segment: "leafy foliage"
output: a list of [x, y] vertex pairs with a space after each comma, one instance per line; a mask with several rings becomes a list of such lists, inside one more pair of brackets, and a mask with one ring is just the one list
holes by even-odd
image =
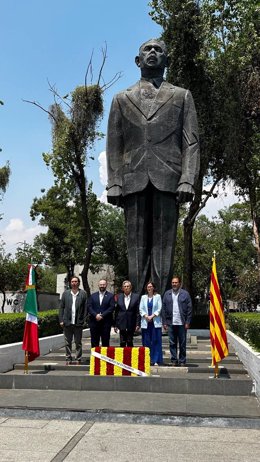
[[250, 344], [260, 352], [260, 313], [236, 313], [234, 314], [229, 314], [228, 318], [228, 322], [230, 330], [232, 331], [243, 339]]

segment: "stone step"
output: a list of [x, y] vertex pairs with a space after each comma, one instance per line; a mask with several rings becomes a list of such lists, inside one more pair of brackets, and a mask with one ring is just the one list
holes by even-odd
[[[96, 418], [106, 421], [113, 420], [117, 415], [124, 421], [131, 421], [136, 423], [139, 418], [154, 417], [154, 423], [162, 423], [162, 419], [177, 419], [177, 425], [181, 424], [178, 416], [195, 417], [194, 424], [199, 423], [199, 418], [210, 418], [210, 425], [212, 425], [212, 418], [221, 417], [220, 426], [224, 424], [223, 419], [228, 419], [230, 426], [235, 418], [243, 419], [243, 428], [259, 428], [260, 420], [260, 406], [255, 397], [249, 396], [235, 396], [176, 394], [151, 393], [110, 391], [109, 393], [100, 391], [88, 391], [58, 390], [7, 389], [0, 392], [0, 409], [4, 410], [5, 414], [18, 415], [24, 411], [31, 416], [35, 413], [45, 420], [47, 413], [53, 412], [55, 418], [75, 419], [77, 415], [82, 420], [92, 420]], [[249, 426], [245, 426], [248, 421]]]
[[0, 374], [0, 388], [5, 389], [30, 389], [75, 390], [118, 391], [160, 393], [168, 393], [217, 395], [252, 396], [252, 380], [246, 375], [240, 374], [222, 375], [218, 378], [214, 379], [210, 372], [206, 373], [188, 374], [188, 368], [166, 368], [160, 372], [161, 376], [138, 377], [92, 376], [87, 375], [87, 370], [83, 371], [75, 367], [68, 370], [33, 370], [28, 374], [24, 374], [22, 370], [15, 370], [4, 374]]
[[[65, 365], [67, 364], [63, 361], [54, 362], [50, 361], [45, 358], [45, 360], [35, 360], [33, 363], [29, 364], [29, 371], [37, 370], [41, 371], [66, 370], [70, 371], [74, 370], [78, 370], [89, 371], [89, 362], [83, 361], [79, 366], [75, 362], [70, 365]], [[228, 374], [247, 374], [247, 372], [244, 368], [242, 364], [232, 364], [219, 366], [219, 372], [221, 375]], [[208, 374], [215, 369], [209, 365], [211, 364], [206, 365], [203, 363], [191, 363], [188, 361], [185, 369], [187, 369], [189, 373], [203, 373]], [[165, 363], [163, 366], [152, 366], [150, 370], [155, 371], [156, 369], [156, 374], [161, 376], [162, 373], [168, 368], [170, 372], [174, 370], [173, 365]], [[24, 370], [24, 364], [14, 364], [14, 370]]]
[[[187, 361], [189, 364], [192, 363], [200, 363], [211, 364], [211, 358], [210, 354], [209, 356], [204, 355], [204, 357], [201, 355], [188, 353], [187, 356]], [[41, 361], [50, 361], [56, 362], [65, 361], [65, 352], [63, 353], [50, 353], [44, 356], [40, 356], [40, 357], [36, 359], [36, 361], [40, 360]], [[235, 356], [228, 356], [222, 360], [221, 364], [242, 364], [240, 360]], [[83, 355], [83, 362], [85, 363], [89, 363], [90, 361], [90, 354], [88, 353]], [[165, 361], [170, 361], [170, 357], [169, 352], [164, 351], [164, 355]]]

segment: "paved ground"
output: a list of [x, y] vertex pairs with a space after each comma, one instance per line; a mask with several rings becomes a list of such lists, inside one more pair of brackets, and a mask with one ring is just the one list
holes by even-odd
[[1, 417], [0, 422], [0, 462], [31, 462], [92, 461], [99, 462], [170, 461], [177, 459], [183, 462], [233, 461], [256, 462], [260, 461], [260, 429], [228, 428], [218, 423], [214, 426], [214, 419], [209, 426], [189, 425], [188, 421], [184, 425], [167, 425], [131, 424], [126, 421], [121, 423], [40, 419]]

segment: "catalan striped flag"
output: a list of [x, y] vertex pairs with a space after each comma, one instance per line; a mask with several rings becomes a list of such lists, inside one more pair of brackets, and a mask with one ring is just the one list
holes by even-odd
[[35, 360], [40, 354], [38, 334], [38, 320], [37, 316], [38, 312], [37, 307], [37, 303], [35, 279], [35, 269], [34, 265], [28, 264], [28, 275], [26, 281], [26, 288], [27, 292], [24, 307], [24, 312], [26, 312], [26, 320], [25, 324], [23, 342], [22, 349], [27, 353], [29, 362]]
[[103, 376], [107, 375], [122, 376], [136, 376], [138, 375], [145, 376], [150, 374], [150, 352], [149, 348], [145, 347], [95, 347], [91, 349], [90, 371], [90, 375], [99, 375]]
[[210, 334], [211, 344], [212, 362], [212, 366], [216, 366], [222, 359], [228, 355], [228, 347], [225, 322], [223, 305], [217, 276], [215, 256], [213, 258], [211, 278], [210, 287]]

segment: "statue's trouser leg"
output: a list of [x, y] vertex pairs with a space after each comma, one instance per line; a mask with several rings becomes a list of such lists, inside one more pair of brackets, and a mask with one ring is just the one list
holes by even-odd
[[175, 201], [175, 196], [171, 193], [159, 192], [150, 183], [146, 189], [138, 193], [129, 195], [124, 198], [124, 205], [126, 221], [127, 235], [128, 262], [129, 266], [129, 277], [136, 292], [141, 293], [146, 282], [151, 278], [156, 285], [158, 293], [163, 294], [170, 282], [172, 274], [174, 249], [175, 245], [178, 217], [178, 207]]
[[159, 190], [154, 189], [153, 198], [153, 237], [151, 257], [151, 278], [155, 283], [159, 293], [163, 295], [166, 289], [171, 288], [171, 281], [173, 270], [173, 262], [176, 240], [177, 228], [179, 213], [179, 206], [176, 204], [175, 195], [171, 193], [158, 191]]
[[150, 203], [147, 210], [148, 198], [148, 187], [144, 191], [134, 194], [129, 195], [124, 198], [124, 207], [126, 223], [127, 237], [128, 265], [128, 270], [129, 278], [132, 283], [134, 292], [141, 293], [146, 281], [147, 275], [150, 270], [150, 262], [152, 227], [152, 222], [150, 221], [150, 230], [148, 230], [148, 226], [149, 220], [151, 220]]

